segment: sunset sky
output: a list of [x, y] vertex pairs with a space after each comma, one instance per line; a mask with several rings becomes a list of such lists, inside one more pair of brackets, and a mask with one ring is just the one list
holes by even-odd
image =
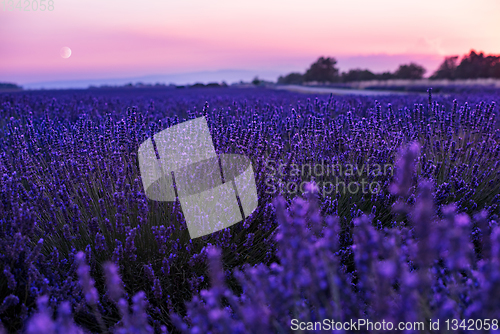
[[[15, 0], [0, 7], [0, 82], [15, 82], [21, 84], [38, 82], [126, 78], [154, 75], [232, 69], [252, 71], [264, 78], [273, 74], [304, 70], [320, 55], [338, 58], [338, 65], [342, 70], [357, 67], [370, 69], [374, 71], [393, 70], [402, 62], [412, 60], [425, 66], [430, 74], [439, 64], [445, 55], [463, 55], [472, 49], [489, 53], [500, 53], [500, 0], [461, 1], [455, 0], [423, 0], [419, 1], [391, 0], [310, 0], [306, 1], [286, 0], [169, 0], [165, 1], [95, 0], [53, 0], [53, 11], [19, 11]], [[68, 59], [60, 57], [60, 49], [66, 46], [73, 51]]]

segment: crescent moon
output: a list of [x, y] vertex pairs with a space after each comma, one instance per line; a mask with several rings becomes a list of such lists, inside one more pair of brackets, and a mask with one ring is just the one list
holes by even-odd
[[60, 54], [62, 58], [68, 58], [70, 57], [72, 52], [70, 48], [68, 47], [62, 47], [60, 50]]

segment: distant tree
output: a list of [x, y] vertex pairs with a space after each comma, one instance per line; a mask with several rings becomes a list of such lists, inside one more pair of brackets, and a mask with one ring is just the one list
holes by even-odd
[[388, 71], [387, 72], [379, 73], [381, 74], [376, 74], [376, 79], [379, 80], [387, 80], [394, 79], [394, 74]]
[[497, 61], [495, 64], [494, 63], [490, 69], [490, 77], [495, 78], [499, 78], [500, 80], [500, 61]]
[[455, 79], [456, 72], [457, 66], [458, 56], [448, 56], [450, 57], [445, 57], [445, 59], [438, 69], [430, 78], [431, 79]]
[[377, 78], [377, 75], [368, 70], [356, 69], [352, 69], [347, 72], [343, 72], [341, 76], [342, 82], [364, 81], [373, 80]]
[[472, 49], [469, 55], [465, 55], [458, 66], [457, 65], [456, 74], [457, 78], [463, 79], [487, 77], [487, 70], [486, 66], [483, 52], [477, 53]]
[[304, 80], [303, 75], [299, 73], [295, 72], [294, 72], [284, 76], [286, 77], [280, 76], [278, 79], [278, 84], [301, 84]]
[[486, 57], [483, 52], [477, 53], [473, 50], [471, 50], [470, 54], [463, 57], [460, 63], [457, 67], [455, 72], [457, 78], [465, 79], [476, 78], [483, 78], [496, 77], [500, 78], [500, 76], [496, 76], [500, 73], [499, 65], [500, 61], [500, 56], [495, 56], [491, 55]]
[[258, 77], [259, 76], [255, 76], [253, 80], [252, 79], [252, 84], [257, 86], [258, 85], [262, 82], [261, 81]]
[[400, 65], [398, 69], [396, 70], [394, 74], [394, 78], [399, 79], [421, 79], [426, 71], [425, 68], [419, 65], [414, 63], [412, 63], [408, 64]]
[[10, 89], [15, 90], [22, 89], [22, 87], [17, 85], [18, 84], [10, 83], [1, 83], [0, 81], [0, 89]]
[[315, 62], [311, 65], [304, 75], [304, 81], [308, 82], [312, 81], [323, 82], [336, 82], [340, 80], [339, 71], [335, 66], [337, 62], [335, 58], [327, 57], [329, 58], [321, 57]]
[[205, 87], [220, 87], [222, 86], [218, 83], [216, 82], [212, 82], [207, 84], [206, 83]]

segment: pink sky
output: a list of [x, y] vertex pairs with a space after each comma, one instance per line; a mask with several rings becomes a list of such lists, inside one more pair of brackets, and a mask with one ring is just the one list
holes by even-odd
[[[9, 11], [10, 3], [0, 9], [0, 81], [13, 81], [21, 84], [40, 81], [114, 78], [227, 69], [253, 70], [257, 74], [269, 71], [303, 71], [319, 56], [333, 56], [339, 60], [338, 66], [344, 70], [355, 67], [368, 68], [375, 71], [394, 70], [400, 62], [413, 59], [426, 67], [431, 72], [437, 67], [445, 55], [463, 55], [473, 49], [490, 53], [500, 53], [500, 19], [500, 0], [459, 1], [455, 0], [422, 0], [417, 2], [385, 0], [312, 0], [306, 1], [286, 0], [222, 0], [208, 1], [196, 0], [140, 1], [118, 0], [53, 0], [54, 11]], [[64, 45], [72, 49], [71, 58], [63, 59], [59, 52]]]

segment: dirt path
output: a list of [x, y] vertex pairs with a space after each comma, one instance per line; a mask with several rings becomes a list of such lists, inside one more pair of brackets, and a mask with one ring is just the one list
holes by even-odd
[[360, 95], [367, 96], [398, 95], [419, 94], [423, 93], [412, 93], [396, 91], [374, 90], [350, 89], [335, 88], [321, 87], [312, 87], [296, 85], [284, 85], [282, 86], [275, 86], [275, 89], [281, 90], [285, 90], [302, 93], [317, 94], [323, 94], [346, 95]]

